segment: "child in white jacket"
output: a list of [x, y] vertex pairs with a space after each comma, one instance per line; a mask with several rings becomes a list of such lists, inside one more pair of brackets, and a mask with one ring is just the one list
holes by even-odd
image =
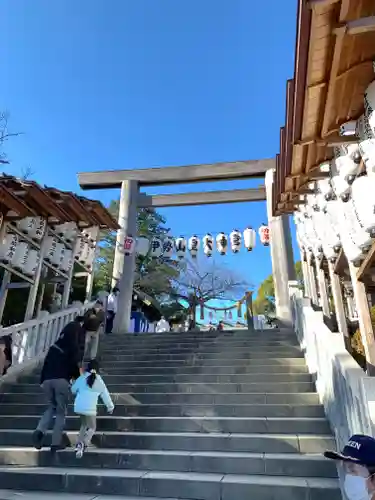
[[76, 396], [74, 406], [74, 410], [76, 414], [80, 415], [81, 425], [76, 447], [76, 457], [81, 458], [86, 447], [90, 445], [93, 436], [96, 430], [96, 422], [98, 399], [100, 397], [107, 408], [108, 413], [112, 413], [114, 409], [114, 405], [112, 401], [111, 397], [103, 380], [99, 374], [99, 363], [95, 360], [91, 360], [88, 364], [86, 371], [75, 381], [71, 388], [72, 393]]

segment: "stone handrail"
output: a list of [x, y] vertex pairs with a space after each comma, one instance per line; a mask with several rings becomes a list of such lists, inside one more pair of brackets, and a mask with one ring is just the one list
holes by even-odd
[[309, 371], [314, 376], [316, 388], [335, 436], [337, 447], [342, 448], [352, 434], [359, 433], [375, 436], [375, 378], [367, 376], [346, 349], [342, 334], [331, 332], [324, 323], [322, 312], [312, 310], [308, 300], [303, 298], [298, 290], [293, 290], [291, 297], [293, 309], [293, 326], [306, 359]]
[[57, 312], [46, 316], [10, 326], [0, 328], [0, 337], [7, 335], [12, 336], [12, 365], [8, 371], [7, 375], [21, 372], [24, 367], [37, 364], [44, 356], [48, 349], [55, 341], [63, 328], [78, 315], [82, 314], [95, 303], [93, 301], [85, 304], [80, 304]]

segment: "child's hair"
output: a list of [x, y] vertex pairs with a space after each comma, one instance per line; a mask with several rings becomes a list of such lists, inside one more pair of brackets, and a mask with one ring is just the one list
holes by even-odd
[[87, 382], [88, 387], [92, 388], [95, 382], [96, 378], [96, 376], [99, 372], [99, 362], [95, 359], [91, 359], [88, 364], [86, 371], [91, 374], [87, 377], [86, 383]]

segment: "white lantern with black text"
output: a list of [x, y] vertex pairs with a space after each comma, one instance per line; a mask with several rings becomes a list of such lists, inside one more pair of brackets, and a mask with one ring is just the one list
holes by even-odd
[[82, 235], [86, 238], [88, 239], [91, 244], [95, 243], [97, 240], [98, 235], [99, 231], [99, 227], [97, 226], [91, 226], [82, 230]]
[[77, 236], [78, 232], [78, 228], [76, 223], [74, 222], [67, 222], [62, 224], [61, 224], [54, 227], [54, 231], [61, 237], [66, 241], [69, 243], [73, 241]]
[[250, 227], [248, 227], [243, 231], [244, 243], [245, 247], [248, 251], [252, 251], [255, 246], [256, 242], [256, 233], [254, 229]]
[[196, 258], [200, 246], [200, 242], [199, 238], [195, 235], [194, 235], [189, 239], [188, 244], [188, 248], [192, 258]]
[[36, 217], [36, 223], [32, 233], [31, 236], [33, 240], [40, 241], [44, 235], [46, 230], [47, 224], [47, 220], [42, 217]]
[[36, 273], [39, 264], [40, 258], [39, 253], [37, 250], [33, 249], [29, 249], [29, 250], [25, 266], [23, 270], [24, 274], [31, 277], [34, 277]]
[[0, 249], [0, 260], [5, 264], [9, 264], [12, 260], [14, 256], [17, 246], [19, 242], [19, 236], [13, 233], [6, 233], [1, 242]]
[[170, 236], [166, 236], [163, 241], [163, 257], [167, 258], [171, 258], [173, 254], [174, 250], [174, 240]]
[[216, 241], [217, 251], [218, 251], [220, 255], [225, 255], [227, 251], [228, 243], [228, 239], [224, 232], [220, 232], [216, 237]]
[[36, 223], [36, 218], [34, 217], [26, 217], [26, 218], [19, 220], [16, 224], [18, 229], [23, 233], [28, 235], [33, 232], [33, 228], [35, 227]]
[[65, 245], [62, 243], [58, 242], [56, 246], [55, 252], [51, 258], [51, 262], [53, 266], [59, 268], [64, 257], [65, 249]]
[[151, 257], [154, 259], [156, 259], [160, 257], [162, 253], [162, 243], [160, 239], [161, 238], [158, 238], [154, 237], [151, 242]]
[[175, 241], [176, 252], [178, 259], [183, 259], [185, 255], [186, 251], [187, 244], [185, 238], [181, 236], [182, 237], [177, 238]]
[[270, 235], [268, 226], [264, 224], [262, 224], [259, 229], [259, 235], [261, 243], [265, 246], [269, 246], [270, 240]]
[[203, 246], [205, 255], [209, 257], [212, 256], [213, 248], [213, 238], [211, 234], [209, 233], [207, 233], [203, 238]]
[[90, 245], [88, 254], [86, 260], [84, 264], [86, 268], [91, 270], [94, 260], [96, 256], [96, 246], [92, 245]]
[[73, 255], [76, 260], [80, 260], [82, 254], [85, 249], [85, 245], [86, 245], [85, 241], [82, 237], [78, 237], [76, 241], [75, 246], [73, 253]]
[[53, 236], [48, 236], [46, 240], [46, 251], [44, 257], [44, 259], [48, 262], [52, 263], [53, 260], [57, 260], [55, 259], [55, 255], [57, 248], [57, 246], [59, 241], [57, 237]]
[[20, 241], [18, 244], [11, 262], [12, 267], [17, 270], [23, 272], [26, 263], [29, 250], [29, 245], [25, 242]]
[[138, 237], [136, 243], [136, 253], [141, 256], [145, 256], [148, 254], [150, 246], [150, 242], [149, 242], [148, 238], [144, 237]]
[[241, 243], [242, 237], [241, 232], [236, 229], [230, 233], [230, 238], [231, 248], [234, 254], [239, 252], [241, 247]]
[[64, 255], [62, 260], [61, 263], [61, 270], [65, 272], [68, 272], [71, 268], [73, 264], [73, 254], [72, 250], [68, 249], [65, 249]]

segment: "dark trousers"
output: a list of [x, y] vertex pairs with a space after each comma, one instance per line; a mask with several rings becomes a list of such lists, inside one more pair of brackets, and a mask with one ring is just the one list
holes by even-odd
[[113, 325], [115, 317], [115, 313], [112, 311], [107, 311], [106, 325], [106, 329], [105, 332], [107, 333], [111, 333], [113, 329]]

